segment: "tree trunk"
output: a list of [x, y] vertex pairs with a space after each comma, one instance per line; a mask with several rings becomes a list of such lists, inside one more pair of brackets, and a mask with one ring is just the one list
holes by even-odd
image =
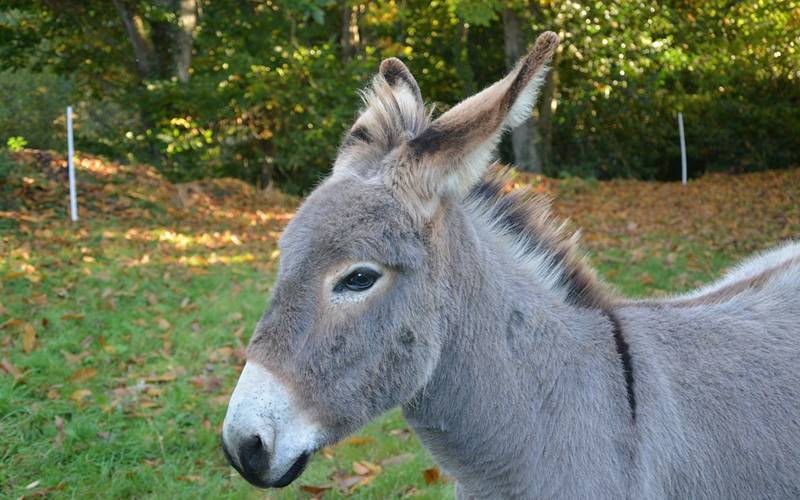
[[[542, 161], [538, 146], [541, 140], [536, 121], [532, 117], [512, 131], [512, 146], [515, 165], [522, 170], [537, 173], [542, 173]], [[504, 43], [506, 64], [511, 69], [523, 54], [521, 21], [517, 13], [512, 8], [505, 8], [502, 13], [504, 32]]]
[[541, 155], [542, 167], [552, 165], [553, 160], [552, 137], [552, 118], [556, 104], [556, 100], [555, 93], [558, 86], [558, 75], [557, 62], [558, 54], [554, 58], [551, 69], [548, 75], [541, 93], [539, 108], [538, 129], [541, 135]]
[[153, 45], [147, 37], [145, 33], [143, 21], [141, 17], [126, 6], [123, 0], [112, 0], [122, 20], [126, 34], [133, 49], [138, 75], [141, 80], [148, 79], [154, 76], [155, 69], [154, 64], [155, 55]]
[[351, 0], [340, 0], [340, 7], [341, 21], [340, 34], [341, 56], [344, 62], [350, 61], [355, 55], [360, 42], [360, 34], [358, 21], [359, 17], [359, 5], [351, 5]]
[[476, 92], [475, 77], [470, 61], [469, 52], [468, 37], [469, 33], [467, 24], [460, 21], [459, 30], [460, 35], [457, 43], [453, 47], [456, 73], [463, 84], [464, 96], [468, 96], [472, 95]]
[[198, 15], [197, 0], [180, 0], [178, 8], [179, 25], [176, 37], [175, 50], [175, 57], [176, 75], [180, 82], [187, 82], [189, 78], [189, 70], [191, 65], [194, 31], [197, 24]]

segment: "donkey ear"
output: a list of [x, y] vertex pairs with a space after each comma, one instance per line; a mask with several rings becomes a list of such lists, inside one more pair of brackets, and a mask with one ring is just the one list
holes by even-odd
[[371, 86], [361, 92], [364, 106], [354, 124], [345, 136], [333, 170], [368, 170], [376, 164], [377, 160], [422, 131], [428, 125], [428, 118], [419, 87], [414, 77], [405, 65], [398, 58], [389, 58], [382, 61], [377, 75], [373, 78]]
[[413, 97], [412, 101], [414, 105], [422, 106], [424, 105], [420, 89], [414, 77], [406, 66], [398, 58], [393, 57], [382, 60], [380, 67], [379, 73], [392, 90], [396, 95], [407, 92], [411, 95], [404, 97]]
[[449, 192], [463, 194], [481, 178], [489, 167], [490, 161], [503, 132], [520, 124], [529, 117], [537, 96], [547, 74], [548, 66], [559, 43], [559, 37], [554, 32], [545, 32], [539, 36], [533, 48], [506, 77], [460, 103], [439, 117], [425, 130], [407, 143], [406, 158], [399, 170], [417, 170], [401, 172], [395, 182], [400, 184], [411, 183], [409, 187], [424, 202], [429, 204], [436, 196]]

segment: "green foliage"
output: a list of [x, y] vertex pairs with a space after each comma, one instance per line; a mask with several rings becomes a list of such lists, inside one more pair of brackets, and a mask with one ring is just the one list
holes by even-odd
[[[800, 55], [797, 40], [800, 12], [799, 1], [725, 2], [659, 2], [648, 0], [579, 3], [559, 0], [365, 2], [361, 0], [280, 0], [246, 3], [227, 0], [211, 0], [200, 3], [188, 82], [176, 77], [177, 37], [181, 24], [173, 2], [149, 0], [123, 2], [152, 53], [148, 69], [141, 68], [121, 15], [112, 2], [93, 0], [56, 5], [45, 0], [9, 0], [0, 11], [0, 87], [12, 99], [0, 111], [0, 138], [23, 136], [33, 147], [63, 149], [63, 109], [69, 101], [77, 107], [76, 142], [81, 149], [128, 160], [153, 163], [174, 179], [231, 175], [259, 183], [275, 182], [291, 192], [304, 192], [329, 170], [340, 139], [353, 120], [359, 103], [356, 91], [366, 85], [382, 57], [397, 56], [405, 60], [416, 75], [429, 102], [441, 110], [496, 80], [506, 71], [502, 10], [510, 7], [522, 20], [523, 46], [544, 29], [557, 30], [565, 40], [554, 67], [552, 99], [539, 105], [541, 146], [549, 174], [563, 172], [600, 178], [623, 176], [666, 179], [677, 175], [679, 162], [676, 112], [684, 112], [691, 175], [711, 170], [747, 171], [792, 165], [800, 162], [800, 113]], [[505, 160], [513, 160], [506, 145], [500, 149]]]
[[36, 148], [47, 149], [63, 148], [66, 143], [66, 136], [64, 126], [66, 107], [69, 103], [69, 96], [71, 92], [71, 84], [67, 79], [59, 77], [48, 71], [42, 72], [23, 69], [15, 71], [0, 71], [0, 93], [3, 97], [3, 104], [0, 108], [0, 139], [7, 147], [12, 147], [11, 140], [17, 137], [25, 138], [26, 145]]
[[8, 149], [12, 152], [17, 152], [22, 150], [27, 145], [27, 141], [23, 137], [19, 136], [14, 136], [8, 138], [7, 145]]

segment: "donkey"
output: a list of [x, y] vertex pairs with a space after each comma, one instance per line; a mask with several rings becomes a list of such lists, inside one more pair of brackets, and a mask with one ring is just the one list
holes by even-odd
[[415, 78], [398, 59], [385, 59], [364, 97], [365, 106], [344, 139], [330, 175], [306, 200], [280, 237], [280, 265], [269, 308], [257, 324], [223, 424], [223, 449], [228, 461], [249, 482], [260, 487], [285, 487], [300, 475], [313, 452], [340, 439], [397, 405], [427, 448], [454, 480], [459, 498], [799, 498], [800, 489], [800, 243], [791, 243], [751, 260], [719, 282], [692, 294], [661, 300], [626, 300], [614, 294], [598, 279], [576, 248], [576, 241], [553, 222], [546, 202], [520, 191], [505, 193], [502, 174], [486, 175], [501, 134], [528, 117], [558, 42], [556, 34], [546, 31], [508, 76], [433, 119], [425, 107]]

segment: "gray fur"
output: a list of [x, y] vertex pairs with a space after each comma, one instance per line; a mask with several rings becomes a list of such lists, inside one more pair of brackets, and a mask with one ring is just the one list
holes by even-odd
[[[290, 388], [296, 403], [326, 430], [321, 446], [337, 441], [393, 407], [401, 406], [407, 419], [441, 466], [455, 478], [460, 498], [800, 498], [800, 244], [751, 260], [742, 279], [758, 285], [735, 287], [736, 293], [706, 304], [701, 300], [630, 301], [603, 294], [604, 287], [590, 284], [591, 300], [569, 300], [570, 279], [589, 279], [587, 272], [571, 273], [576, 260], [557, 257], [565, 242], [554, 229], [533, 223], [514, 232], [498, 226], [496, 212], [455, 189], [443, 189], [431, 200], [431, 177], [419, 180], [422, 192], [412, 197], [418, 168], [435, 168], [436, 152], [403, 156], [402, 140], [370, 168], [364, 159], [376, 154], [339, 157], [336, 172], [310, 195], [282, 236], [280, 270], [270, 306], [257, 326], [248, 350], [248, 360], [262, 365]], [[360, 301], [333, 301], [331, 285], [342, 268], [354, 262], [375, 262], [385, 271], [374, 291]], [[637, 415], [632, 414], [612, 317], [616, 318], [631, 355]], [[558, 280], [549, 279], [544, 261], [558, 266]], [[369, 137], [398, 136], [369, 129]], [[460, 184], [438, 176], [435, 181], [455, 187]], [[364, 126], [392, 121], [371, 117]], [[753, 279], [778, 265], [782, 271]], [[447, 175], [459, 175], [446, 165], [440, 166]], [[525, 246], [538, 233], [540, 244]], [[503, 88], [492, 88], [501, 103]], [[407, 86], [414, 79], [394, 77]], [[548, 217], [538, 208], [531, 216]], [[396, 170], [408, 169], [398, 181]]]

